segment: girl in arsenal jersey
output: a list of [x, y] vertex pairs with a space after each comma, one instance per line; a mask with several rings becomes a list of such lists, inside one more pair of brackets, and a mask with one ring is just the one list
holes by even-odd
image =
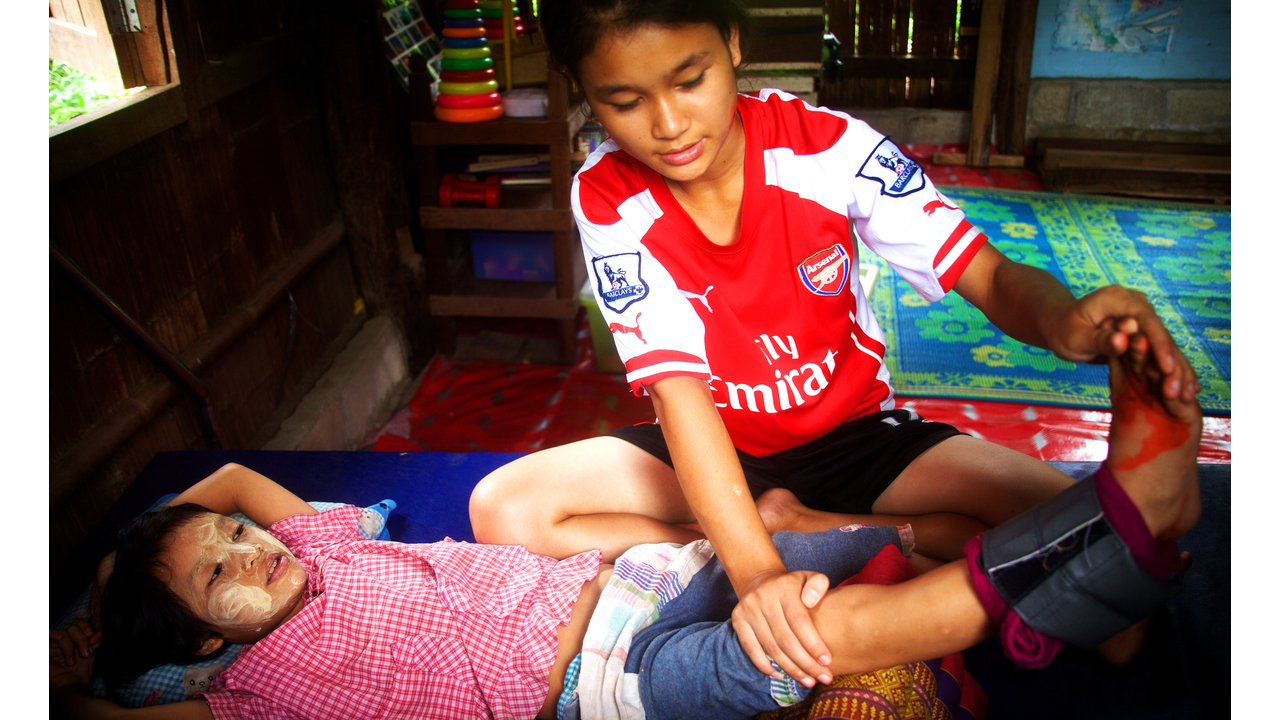
[[521, 545], [559, 559], [597, 547], [608, 561], [635, 544], [709, 538], [741, 601], [733, 615], [739, 640], [759, 670], [770, 675], [777, 667], [808, 685], [830, 681], [829, 652], [809, 617], [827, 585], [813, 573], [789, 572], [768, 540], [762, 516], [829, 528], [837, 518], [896, 525], [905, 516], [934, 514], [927, 522], [916, 520], [918, 552], [944, 562], [960, 558], [964, 541], [1057, 493], [1073, 481], [1046, 463], [897, 408], [884, 357], [886, 343], [858, 283], [858, 236], [930, 302], [955, 290], [1010, 336], [1079, 363], [1126, 354], [1151, 357], [1163, 372], [1162, 396], [1190, 403], [1200, 389], [1194, 373], [1143, 294], [1113, 285], [1077, 299], [1049, 273], [1006, 259], [900, 148], [861, 121], [772, 89], [741, 96], [735, 84], [748, 17], [732, 0], [543, 0], [540, 21], [553, 59], [578, 87], [611, 138], [589, 156], [572, 185], [572, 204], [591, 281], [634, 392], [651, 398], [659, 421], [526, 456], [484, 478], [471, 497], [471, 520], [479, 542]]

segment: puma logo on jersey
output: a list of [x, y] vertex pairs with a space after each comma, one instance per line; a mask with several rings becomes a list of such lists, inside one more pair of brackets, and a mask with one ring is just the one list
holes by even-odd
[[701, 294], [698, 294], [676, 288], [685, 297], [691, 300], [696, 299], [700, 301], [708, 311], [713, 313], [714, 311], [710, 306], [707, 296], [714, 286], [708, 286], [705, 292]]
[[647, 344], [640, 330], [639, 324], [639, 320], [642, 313], [637, 313], [635, 320], [636, 324], [633, 328], [619, 323], [610, 323], [608, 327], [611, 333], [630, 333], [635, 334], [637, 338], [641, 340], [642, 343]]
[[923, 210], [927, 216], [931, 216], [933, 212], [944, 207], [953, 210], [958, 209], [958, 207], [950, 205], [943, 201], [941, 195], [935, 192], [938, 198], [936, 201], [931, 201], [924, 206]]

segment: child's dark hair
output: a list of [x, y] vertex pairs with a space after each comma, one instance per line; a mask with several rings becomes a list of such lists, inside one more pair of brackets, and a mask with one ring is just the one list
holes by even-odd
[[171, 546], [175, 532], [200, 516], [213, 513], [202, 505], [187, 503], [146, 513], [119, 532], [114, 567], [103, 588], [100, 615], [104, 640], [96, 654], [95, 669], [102, 678], [109, 692], [160, 664], [171, 663], [185, 665], [215, 657], [225, 648], [225, 644], [212, 654], [196, 654], [208, 639], [221, 638], [217, 630], [195, 616], [184, 601], [163, 581], [171, 572], [160, 558]]
[[736, 0], [542, 0], [539, 4], [539, 27], [544, 35], [551, 58], [561, 72], [566, 72], [573, 78], [577, 79], [580, 64], [601, 38], [612, 32], [626, 32], [647, 25], [674, 27], [689, 25], [710, 24], [717, 28], [727, 43], [735, 29], [739, 34], [739, 45], [745, 55], [750, 26], [749, 16]]

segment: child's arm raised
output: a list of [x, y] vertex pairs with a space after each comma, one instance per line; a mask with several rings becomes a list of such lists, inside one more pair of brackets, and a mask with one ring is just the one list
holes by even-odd
[[1163, 394], [1168, 399], [1180, 398], [1183, 403], [1192, 402], [1200, 388], [1195, 373], [1143, 293], [1113, 285], [1102, 288], [1078, 299], [1060, 282], [1046, 271], [1010, 260], [987, 243], [973, 258], [953, 288], [999, 328], [1017, 340], [1048, 349], [1063, 359], [1076, 362], [1094, 362], [1119, 355], [1129, 350], [1129, 337], [1138, 332], [1150, 340], [1150, 350], [1164, 375]]
[[772, 543], [750, 493], [733, 446], [704, 380], [685, 376], [664, 378], [648, 387], [683, 493], [701, 528], [715, 550], [740, 600], [733, 613], [733, 624], [743, 648], [761, 672], [772, 675], [769, 656], [788, 674], [812, 688], [813, 678], [830, 683], [830, 670], [818, 659], [831, 656], [811, 620], [810, 611], [827, 590], [827, 579], [819, 573], [788, 572]]
[[226, 515], [241, 512], [255, 523], [265, 528], [284, 518], [300, 514], [316, 514], [311, 506], [277, 483], [254, 471], [233, 463], [224, 466], [177, 496], [169, 504], [197, 503], [215, 512]]

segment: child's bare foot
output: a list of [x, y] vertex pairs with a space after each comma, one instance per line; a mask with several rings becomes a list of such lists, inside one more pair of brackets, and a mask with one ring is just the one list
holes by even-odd
[[803, 520], [809, 511], [791, 491], [781, 488], [774, 488], [764, 492], [756, 501], [757, 509], [769, 534], [784, 531], [804, 532], [807, 525]]
[[1145, 338], [1139, 335], [1134, 338], [1130, 352], [1110, 360], [1110, 378], [1113, 412], [1106, 465], [1141, 513], [1155, 539], [1161, 543], [1175, 539], [1190, 530], [1198, 522], [1201, 506], [1200, 491], [1197, 476], [1197, 457], [1203, 417], [1198, 403], [1162, 397], [1159, 391], [1163, 377], [1157, 365], [1147, 357]]

